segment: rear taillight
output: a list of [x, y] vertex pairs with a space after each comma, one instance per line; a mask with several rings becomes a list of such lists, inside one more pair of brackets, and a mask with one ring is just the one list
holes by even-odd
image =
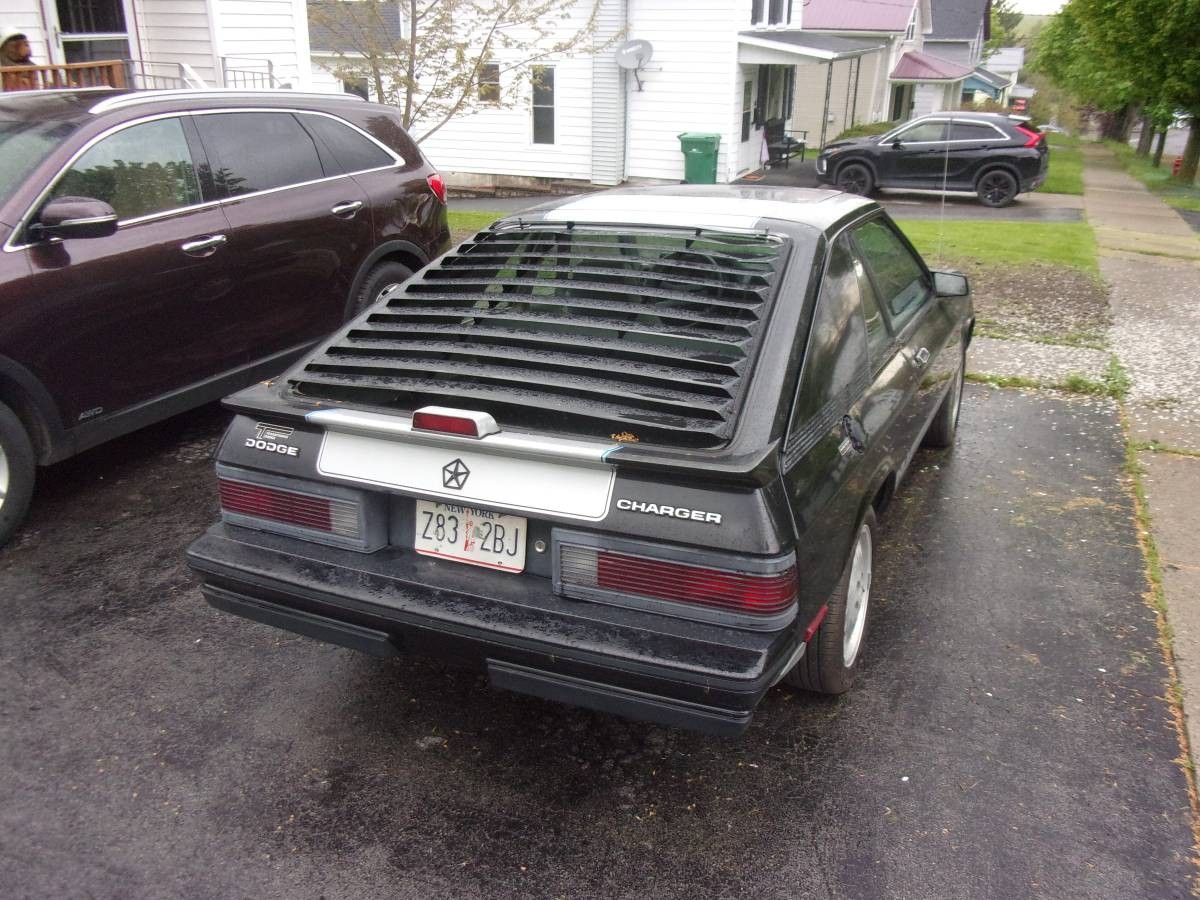
[[414, 430], [481, 438], [499, 432], [499, 427], [490, 414], [474, 411], [431, 406], [414, 411], [411, 424]]
[[361, 539], [362, 531], [359, 504], [349, 500], [324, 497], [281, 489], [264, 485], [220, 477], [218, 483], [221, 508], [225, 512], [354, 539]]
[[598, 593], [619, 597], [647, 598], [694, 605], [727, 612], [760, 616], [771, 616], [787, 611], [796, 599], [797, 580], [794, 566], [769, 574], [750, 573], [650, 558], [591, 547], [563, 544], [559, 548], [560, 581], [565, 595], [589, 598]]
[[1033, 129], [1021, 125], [1017, 125], [1016, 130], [1028, 139], [1023, 146], [1028, 148], [1035, 147], [1044, 142], [1044, 135]]
[[442, 205], [447, 205], [447, 191], [445, 182], [441, 175], [435, 172], [427, 177], [427, 183], [434, 194]]

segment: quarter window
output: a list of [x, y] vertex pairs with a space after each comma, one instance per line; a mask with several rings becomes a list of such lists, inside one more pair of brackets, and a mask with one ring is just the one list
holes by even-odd
[[905, 143], [920, 142], [939, 142], [945, 140], [946, 124], [943, 120], [919, 123], [899, 133], [895, 139]]
[[[853, 268], [857, 279], [862, 301], [862, 313], [865, 321], [869, 353], [871, 358], [873, 371], [878, 369], [887, 359], [892, 337], [888, 326], [882, 314], [875, 292], [861, 260], [851, 253]], [[843, 235], [838, 241], [846, 242], [847, 238]]]
[[395, 165], [395, 159], [376, 144], [348, 126], [325, 116], [315, 115], [305, 115], [300, 118], [304, 125], [322, 141], [333, 156], [338, 173], [355, 172]]
[[211, 160], [214, 182], [231, 196], [236, 196], [316, 180], [325, 176], [314, 141], [291, 113], [264, 112], [260, 113], [226, 113], [196, 116], [195, 121]]
[[500, 65], [495, 63], [485, 63], [480, 66], [478, 81], [478, 98], [480, 102], [495, 103], [500, 102]]
[[533, 144], [555, 144], [554, 66], [532, 66], [533, 88], [532, 108], [533, 118]]
[[201, 203], [201, 190], [182, 124], [177, 117], [142, 123], [122, 130], [102, 140], [85, 152], [63, 176], [53, 190], [51, 197], [78, 196], [100, 200], [112, 206], [121, 221]]
[[931, 294], [927, 276], [923, 267], [894, 231], [877, 218], [854, 230], [854, 238], [880, 299], [887, 309], [897, 330], [914, 316]]

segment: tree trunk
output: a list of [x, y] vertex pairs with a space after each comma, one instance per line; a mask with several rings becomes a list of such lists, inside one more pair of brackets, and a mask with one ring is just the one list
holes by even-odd
[[1151, 150], [1155, 131], [1148, 115], [1141, 118], [1141, 130], [1136, 151], [1138, 156], [1147, 156]]
[[1167, 133], [1165, 129], [1158, 132], [1153, 158], [1153, 167], [1160, 167], [1164, 150]]
[[1101, 137], [1123, 143], [1128, 140], [1131, 117], [1131, 106], [1127, 105], [1118, 110], [1101, 113]]
[[1188, 138], [1183, 157], [1182, 164], [1178, 179], [1186, 184], [1191, 184], [1196, 180], [1197, 170], [1200, 163], [1200, 117], [1193, 109]]

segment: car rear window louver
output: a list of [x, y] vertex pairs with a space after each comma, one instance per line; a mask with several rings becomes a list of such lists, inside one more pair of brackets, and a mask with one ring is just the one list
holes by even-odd
[[786, 241], [768, 234], [539, 224], [513, 225], [481, 232], [406, 284], [383, 305], [328, 344], [291, 379], [291, 388], [300, 395], [409, 411], [429, 404], [489, 411], [502, 426], [602, 437], [624, 432], [639, 440], [679, 447], [713, 447], [728, 441], [786, 256]]

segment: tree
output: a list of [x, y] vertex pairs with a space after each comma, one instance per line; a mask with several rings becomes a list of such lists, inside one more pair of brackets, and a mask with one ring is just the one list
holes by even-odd
[[1015, 46], [1021, 42], [1017, 30], [1023, 17], [1022, 13], [1012, 7], [1013, 0], [992, 0], [990, 6], [989, 35], [984, 47], [984, 55], [985, 59], [1000, 48]]
[[485, 107], [514, 106], [521, 94], [499, 89], [500, 80], [530, 70], [537, 61], [584, 47], [591, 53], [613, 43], [615, 36], [596, 46], [594, 40], [599, 0], [391, 0], [310, 0], [307, 13], [314, 32], [333, 46], [314, 46], [314, 51], [331, 51], [334, 61], [326, 67], [341, 80], [367, 80], [379, 102], [400, 107], [405, 126], [419, 143], [457, 116]]

